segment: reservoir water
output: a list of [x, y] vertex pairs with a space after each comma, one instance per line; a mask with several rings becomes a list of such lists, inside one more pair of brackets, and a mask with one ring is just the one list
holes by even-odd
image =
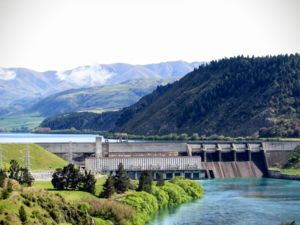
[[300, 224], [300, 181], [269, 179], [262, 179], [240, 179], [208, 180], [198, 181], [202, 183], [205, 189], [205, 194], [204, 198], [172, 208], [162, 210], [155, 214], [148, 225], [238, 225], [279, 225], [287, 222], [296, 221], [296, 224]]
[[0, 143], [32, 143], [53, 142], [71, 142], [69, 141], [76, 142], [95, 142], [95, 138], [99, 135], [81, 134], [46, 134], [26, 133], [0, 133]]

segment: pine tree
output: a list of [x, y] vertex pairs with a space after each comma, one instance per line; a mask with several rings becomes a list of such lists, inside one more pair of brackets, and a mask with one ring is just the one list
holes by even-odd
[[164, 186], [165, 182], [163, 177], [163, 173], [161, 172], [158, 173], [158, 177], [157, 184], [155, 185], [160, 186]]
[[115, 189], [114, 184], [115, 186], [114, 182], [115, 183], [114, 177], [110, 176], [109, 176], [103, 186], [103, 188], [104, 188], [102, 193], [101, 193], [100, 197], [105, 198], [109, 198], [115, 193]]
[[82, 176], [82, 181], [81, 179], [82, 187], [83, 191], [88, 192], [94, 194], [95, 194], [95, 189], [96, 181], [95, 176], [90, 172], [92, 171], [87, 172], [86, 170], [84, 176]]
[[118, 168], [117, 172], [116, 170], [115, 181], [115, 188], [117, 193], [123, 193], [128, 190], [129, 184], [129, 178], [126, 172], [122, 163], [119, 163]]
[[152, 183], [153, 181], [151, 173], [148, 171], [144, 171], [141, 175], [139, 179], [139, 183], [137, 191], [144, 191], [150, 193], [152, 192]]
[[27, 215], [25, 210], [23, 206], [21, 206], [19, 210], [19, 217], [22, 223], [26, 222], [27, 220]]

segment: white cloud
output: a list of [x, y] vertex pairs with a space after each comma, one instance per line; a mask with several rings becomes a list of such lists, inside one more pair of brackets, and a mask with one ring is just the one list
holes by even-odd
[[114, 73], [110, 72], [102, 67], [101, 65], [92, 65], [90, 66], [85, 66], [79, 67], [70, 71], [60, 71], [56, 73], [57, 76], [59, 80], [62, 80], [67, 82], [73, 85], [80, 86], [95, 86], [105, 84], [105, 83], [108, 79], [114, 75]]
[[4, 68], [0, 68], [0, 80], [11, 80], [15, 78], [16, 77], [16, 73], [15, 72]]

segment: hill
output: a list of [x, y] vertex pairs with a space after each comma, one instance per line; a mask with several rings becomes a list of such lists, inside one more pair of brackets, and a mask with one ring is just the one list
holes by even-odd
[[[54, 154], [50, 152], [38, 145], [34, 144], [29, 144], [30, 153], [31, 159], [31, 168], [33, 171], [52, 170], [65, 166], [67, 162]], [[25, 153], [26, 145], [24, 144], [0, 144], [0, 148], [2, 148], [2, 153], [3, 161], [4, 165], [8, 165], [10, 161], [14, 159], [15, 160], [22, 166], [24, 165]]]
[[165, 62], [156, 64], [142, 65], [133, 65], [121, 63], [111, 64], [99, 64], [83, 66], [64, 71], [53, 71], [39, 72], [25, 68], [0, 68], [0, 115], [10, 115], [22, 112], [40, 100], [50, 95], [71, 89], [85, 88], [122, 83], [123, 82], [138, 79], [154, 79], [158, 80], [180, 76], [181, 77], [201, 63], [197, 62], [189, 63], [182, 61], [176, 61], [172, 62]]
[[[296, 54], [262, 57], [245, 57], [241, 56], [232, 58], [213, 61], [206, 65], [202, 65], [178, 81], [168, 85], [159, 87], [152, 93], [140, 99], [137, 103], [118, 112], [100, 115], [103, 120], [99, 120], [100, 116], [93, 117], [93, 121], [101, 121], [92, 125], [99, 130], [108, 129], [113, 132], [125, 132], [133, 134], [142, 134], [146, 135], [176, 133], [198, 133], [204, 135], [216, 134], [229, 136], [252, 135], [270, 136], [299, 137], [300, 131], [300, 55]], [[68, 116], [46, 119], [41, 125], [57, 129], [74, 127], [81, 130], [83, 124], [79, 124], [66, 123]], [[106, 122], [104, 118], [110, 118]], [[90, 124], [86, 120], [84, 124]], [[81, 113], [80, 117], [85, 118]]]
[[68, 112], [81, 111], [98, 111], [98, 112], [119, 110], [136, 102], [145, 95], [150, 93], [159, 85], [168, 83], [174, 81], [177, 77], [170, 77], [172, 78], [158, 79], [143, 79], [126, 81], [118, 84], [106, 85], [95, 87], [79, 89], [73, 89], [58, 93], [45, 98], [39, 101], [32, 106], [29, 111], [33, 112], [37, 112], [41, 115], [46, 116], [59, 114]]

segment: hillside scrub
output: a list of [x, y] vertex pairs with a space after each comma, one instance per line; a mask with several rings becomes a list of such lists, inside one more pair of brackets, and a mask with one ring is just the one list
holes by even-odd
[[299, 169], [300, 167], [300, 146], [297, 146], [294, 150], [292, 154], [288, 160], [288, 162], [282, 167], [285, 169], [293, 168], [295, 169]]
[[[41, 188], [35, 187], [22, 187], [17, 181], [6, 178], [2, 188], [0, 188], [1, 193], [7, 186], [10, 180], [12, 184], [12, 193], [5, 199], [0, 200], [0, 224], [7, 224], [20, 225], [26, 220], [23, 224], [35, 224], [39, 225], [50, 224], [57, 225], [65, 224], [88, 225], [92, 224], [99, 225], [144, 225], [157, 210], [170, 206], [177, 205], [203, 196], [203, 189], [200, 184], [193, 181], [182, 178], [176, 178], [170, 181], [165, 182], [163, 186], [152, 185], [151, 193], [140, 191], [129, 190], [124, 193], [115, 195], [110, 199], [97, 198], [96, 196], [89, 193], [76, 191], [57, 191], [51, 190], [47, 191]], [[82, 195], [82, 198], [72, 199], [68, 199], [64, 197], [64, 192], [72, 193]], [[95, 198], [85, 198], [82, 194], [89, 194]]]

